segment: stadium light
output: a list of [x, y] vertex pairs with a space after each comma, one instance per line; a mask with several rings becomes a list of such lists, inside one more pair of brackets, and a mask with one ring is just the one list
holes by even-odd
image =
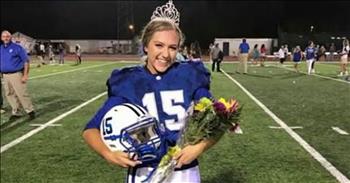
[[312, 24], [310, 27], [310, 32], [312, 32], [314, 28], [314, 26]]

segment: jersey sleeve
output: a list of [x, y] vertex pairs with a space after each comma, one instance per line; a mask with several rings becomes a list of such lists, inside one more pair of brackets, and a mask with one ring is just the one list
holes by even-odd
[[113, 107], [120, 104], [128, 102], [127, 101], [127, 100], [121, 97], [109, 97], [102, 106], [95, 114], [86, 125], [84, 129], [85, 130], [94, 128], [99, 129], [100, 127], [101, 122], [105, 114]]
[[107, 81], [108, 92], [108, 96], [110, 97], [114, 96], [121, 97], [128, 99], [134, 98], [135, 86], [134, 84], [137, 73], [133, 71], [137, 70], [133, 67], [129, 67], [127, 68], [117, 69], [113, 71], [110, 77]]
[[210, 84], [211, 80], [210, 77], [210, 73], [207, 68], [206, 68], [202, 62], [193, 62], [192, 65], [195, 72], [195, 74], [192, 81], [193, 85], [194, 87], [195, 85], [193, 99], [196, 100], [198, 100], [203, 97], [211, 98], [212, 96], [210, 92]]

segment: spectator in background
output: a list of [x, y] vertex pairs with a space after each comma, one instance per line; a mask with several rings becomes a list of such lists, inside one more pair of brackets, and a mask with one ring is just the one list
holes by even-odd
[[311, 72], [314, 73], [315, 73], [315, 62], [319, 60], [320, 56], [320, 46], [318, 45], [316, 45], [315, 50], [315, 59], [312, 63], [311, 68]]
[[340, 70], [341, 70], [339, 75], [338, 76], [348, 75], [347, 67], [348, 61], [348, 55], [350, 51], [349, 40], [345, 39], [343, 41], [343, 46], [340, 56], [341, 54], [340, 61]]
[[40, 56], [41, 54], [43, 61], [45, 58], [45, 44], [44, 46], [43, 42], [41, 42], [39, 47], [40, 49]]
[[[318, 61], [319, 59], [319, 50], [320, 46], [317, 44], [315, 48], [315, 53], [316, 57], [315, 61]], [[313, 66], [312, 67], [313, 69]]]
[[280, 63], [283, 64], [285, 60], [285, 50], [283, 45], [282, 45], [279, 50], [278, 52], [279, 60], [280, 58]]
[[220, 54], [221, 50], [220, 51], [219, 45], [220, 44], [216, 43], [214, 48], [212, 52], [212, 56], [211, 56], [213, 60], [212, 67], [212, 72], [216, 71], [215, 70], [215, 65], [216, 67], [217, 72], [221, 72], [220, 67], [220, 62], [221, 62], [220, 58]]
[[334, 52], [336, 52], [336, 48], [334, 43], [331, 43], [331, 45], [329, 49], [330, 55], [329, 60], [332, 61], [334, 60]]
[[259, 53], [258, 44], [255, 44], [253, 49], [252, 54], [253, 64], [256, 65], [258, 61], [260, 53], [259, 55]]
[[187, 46], [184, 46], [184, 48], [182, 54], [186, 61], [187, 60], [189, 59], [189, 51]]
[[75, 49], [75, 53], [77, 58], [77, 62], [76, 65], [80, 65], [81, 63], [81, 54], [82, 50], [81, 52], [81, 46], [78, 44], [76, 44]]
[[64, 48], [61, 42], [58, 47], [59, 53], [59, 64], [62, 65], [64, 64]]
[[262, 44], [260, 50], [260, 66], [263, 67], [264, 67], [264, 63], [266, 59], [266, 53], [267, 51], [264, 44]]
[[301, 62], [302, 58], [302, 52], [300, 46], [296, 46], [296, 47], [293, 51], [293, 57], [294, 67], [297, 73], [298, 72], [299, 72], [298, 66]]
[[51, 43], [48, 47], [49, 60], [50, 64], [54, 64], [55, 62], [53, 49]]
[[313, 70], [312, 68], [313, 62], [314, 64], [316, 57], [315, 59], [316, 55], [316, 51], [314, 47], [314, 43], [311, 41], [309, 41], [308, 46], [305, 51], [306, 57], [307, 67], [308, 75], [310, 75], [310, 74], [315, 72], [314, 68]]
[[191, 43], [190, 50], [190, 58], [188, 58], [192, 61], [201, 61], [201, 49], [198, 41], [194, 41], [196, 42]]
[[322, 45], [319, 50], [318, 53], [320, 62], [321, 61], [325, 61], [326, 57], [326, 53], [325, 55], [326, 51], [326, 50], [324, 46]]
[[37, 56], [39, 60], [39, 61], [37, 65], [37, 67], [41, 67], [41, 65], [45, 64], [44, 60], [45, 56], [45, 45], [41, 42], [40, 41], [37, 52]]
[[24, 48], [17, 44], [12, 42], [11, 37], [12, 37], [10, 32], [5, 30], [1, 34], [1, 39], [3, 42], [1, 49], [0, 72], [3, 78], [4, 82], [5, 96], [12, 109], [12, 114], [9, 120], [12, 121], [20, 117], [21, 117], [20, 110], [21, 105], [29, 116], [30, 121], [35, 118], [35, 114], [33, 105], [29, 96], [27, 92], [27, 84], [29, 72], [29, 66], [30, 68], [29, 59], [27, 53]]
[[288, 55], [289, 51], [287, 43], [284, 47], [284, 57], [285, 57], [284, 61], [288, 61], [288, 57], [289, 53]]
[[250, 49], [249, 45], [246, 41], [246, 39], [243, 39], [241, 44], [239, 46], [239, 62], [240, 62], [238, 67], [237, 68], [236, 73], [242, 73], [243, 71], [243, 74], [247, 74], [248, 72], [247, 64], [248, 58], [249, 49]]
[[208, 51], [209, 55], [209, 62], [210, 62], [214, 61], [212, 59], [212, 52], [214, 48], [214, 44], [212, 43], [210, 43]]

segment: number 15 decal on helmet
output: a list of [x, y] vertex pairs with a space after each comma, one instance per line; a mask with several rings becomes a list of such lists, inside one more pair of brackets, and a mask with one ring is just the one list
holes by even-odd
[[164, 139], [162, 134], [164, 134], [164, 127], [161, 126], [156, 119], [149, 114], [146, 110], [136, 104], [125, 103], [120, 105], [115, 106], [108, 111], [103, 118], [101, 123], [100, 130], [101, 137], [104, 143], [108, 146], [110, 150], [115, 151], [123, 151], [128, 153], [133, 156], [137, 155], [139, 161], [141, 161], [144, 163], [152, 161], [160, 158], [166, 150], [162, 148], [164, 145]]

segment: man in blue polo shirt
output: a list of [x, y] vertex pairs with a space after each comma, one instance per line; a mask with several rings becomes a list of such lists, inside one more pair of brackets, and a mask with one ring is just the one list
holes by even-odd
[[239, 73], [247, 74], [248, 70], [247, 72], [247, 65], [249, 49], [250, 49], [249, 45], [246, 41], [246, 39], [243, 39], [242, 43], [239, 46], [239, 62], [240, 62], [238, 67], [237, 68], [236, 72]]
[[11, 41], [11, 32], [4, 30], [1, 34], [1, 40], [4, 42], [1, 46], [0, 59], [0, 72], [4, 80], [4, 84], [5, 94], [8, 102], [12, 108], [12, 114], [10, 118], [10, 121], [14, 120], [20, 117], [20, 106], [22, 106], [27, 114], [29, 115], [29, 119], [35, 119], [35, 114], [34, 109], [30, 98], [27, 92], [27, 88], [26, 84], [28, 79], [29, 67], [29, 59], [26, 52], [24, 48], [17, 44]]

